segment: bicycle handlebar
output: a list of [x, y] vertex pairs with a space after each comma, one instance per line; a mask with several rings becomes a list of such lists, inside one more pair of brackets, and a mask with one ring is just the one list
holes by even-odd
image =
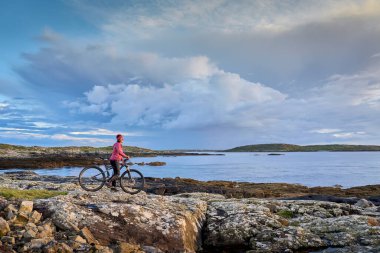
[[[99, 159], [107, 161], [110, 160], [108, 158], [100, 157], [98, 157]], [[130, 158], [126, 159], [128, 158], [124, 158], [121, 160], [126, 161], [130, 160]]]

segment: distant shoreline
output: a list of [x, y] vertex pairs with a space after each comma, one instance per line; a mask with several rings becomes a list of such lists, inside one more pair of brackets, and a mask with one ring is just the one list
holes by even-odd
[[[48, 155], [40, 156], [22, 157], [18, 156], [10, 157], [0, 157], [0, 170], [5, 169], [11, 169], [15, 168], [22, 169], [44, 169], [70, 166], [73, 167], [77, 167], [95, 165], [101, 165], [105, 161], [99, 158], [101, 157], [106, 160], [109, 156], [109, 154], [93, 154], [59, 155], [50, 154]], [[147, 157], [170, 156], [196, 156], [219, 155], [224, 155], [222, 154], [194, 153], [137, 153], [125, 152], [132, 157]]]
[[[315, 145], [301, 145], [278, 143], [272, 144], [257, 144], [234, 147], [235, 148], [221, 150], [215, 149], [174, 149], [156, 150], [132, 146], [123, 146], [124, 152], [127, 153], [138, 154], [144, 156], [150, 156], [171, 155], [175, 154], [180, 155], [186, 155], [190, 153], [197, 155], [202, 155], [205, 153], [246, 152], [373, 152], [380, 151], [380, 145], [361, 145], [339, 144]], [[46, 147], [38, 146], [28, 146], [5, 144], [0, 144], [0, 157], [12, 157], [25, 156], [29, 157], [42, 155], [59, 154], [71, 156], [74, 155], [107, 155], [112, 153], [112, 146], [103, 147], [81, 146]]]
[[365, 152], [380, 151], [380, 146], [376, 145], [356, 145], [340, 144], [318, 145], [305, 145], [305, 146], [290, 144], [285, 144], [279, 143], [281, 144], [260, 144], [241, 146], [230, 149], [224, 150], [224, 152]]

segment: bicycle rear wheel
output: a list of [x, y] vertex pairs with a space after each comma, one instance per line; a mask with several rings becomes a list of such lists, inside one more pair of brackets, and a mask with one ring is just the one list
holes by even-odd
[[123, 190], [124, 191], [131, 194], [136, 194], [142, 190], [143, 190], [145, 182], [144, 177], [140, 171], [133, 169], [131, 169], [126, 171], [121, 175], [120, 180], [120, 185]]
[[93, 167], [87, 167], [83, 169], [80, 173], [79, 178], [79, 183], [82, 188], [87, 191], [96, 191], [101, 189], [104, 185], [106, 181], [106, 177], [102, 169], [96, 166], [91, 166]]

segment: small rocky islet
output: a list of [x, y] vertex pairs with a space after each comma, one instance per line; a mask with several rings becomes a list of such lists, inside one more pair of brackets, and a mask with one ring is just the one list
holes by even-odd
[[[132, 195], [122, 192], [111, 192], [106, 187], [97, 192], [86, 192], [80, 188], [75, 177], [41, 176], [29, 171], [0, 174], [1, 187], [18, 191], [47, 189], [53, 192], [66, 193], [45, 199], [37, 198], [30, 200], [10, 198], [0, 198], [0, 252], [204, 252], [329, 252], [380, 252], [380, 210], [379, 203], [367, 197], [359, 198], [345, 195], [337, 196], [329, 201], [288, 199], [296, 197], [294, 192], [277, 197], [267, 194], [266, 198], [230, 196], [231, 192], [223, 191], [222, 181], [219, 184], [220, 194], [212, 193], [216, 188], [199, 187], [199, 192], [162, 192], [165, 179], [159, 183], [152, 179], [147, 178], [147, 191]], [[177, 189], [187, 180], [177, 178], [167, 181], [178, 181]], [[232, 189], [239, 189], [234, 182], [229, 182]]]

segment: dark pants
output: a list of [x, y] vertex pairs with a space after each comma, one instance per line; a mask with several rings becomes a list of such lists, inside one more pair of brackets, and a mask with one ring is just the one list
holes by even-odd
[[110, 163], [113, 168], [114, 174], [113, 172], [113, 176], [109, 179], [109, 182], [112, 182], [112, 186], [116, 187], [116, 180], [120, 175], [120, 162], [115, 160], [110, 160]]

